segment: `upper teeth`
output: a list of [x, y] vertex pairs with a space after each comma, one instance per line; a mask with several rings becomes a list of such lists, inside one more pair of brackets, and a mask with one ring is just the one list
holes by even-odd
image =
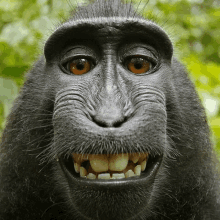
[[[148, 157], [149, 153], [140, 154], [138, 153], [126, 154], [96, 155], [91, 155], [93, 154], [85, 155], [77, 154], [73, 153], [72, 156], [74, 160], [74, 168], [77, 173], [80, 173], [80, 177], [86, 177], [89, 179], [116, 179], [127, 178], [133, 176], [140, 175], [142, 170], [143, 171], [144, 171], [146, 167]], [[89, 161], [90, 163], [89, 167], [85, 168], [81, 166], [81, 163], [85, 161]]]

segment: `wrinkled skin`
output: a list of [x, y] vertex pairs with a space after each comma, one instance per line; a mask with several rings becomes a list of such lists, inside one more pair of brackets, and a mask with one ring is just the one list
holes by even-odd
[[[1, 142], [0, 169], [0, 220], [17, 219], [29, 219], [104, 220], [163, 220], [167, 219], [190, 220], [207, 220], [220, 219], [219, 190], [218, 176], [212, 161], [213, 155], [208, 127], [205, 114], [194, 88], [181, 64], [173, 56], [173, 45], [166, 33], [157, 25], [136, 15], [129, 5], [122, 4], [116, 0], [107, 2], [99, 1], [89, 5], [86, 9], [82, 7], [70, 20], [59, 27], [46, 42], [44, 54], [29, 73], [23, 88], [12, 109]], [[138, 177], [115, 181], [87, 180], [74, 176], [68, 170], [66, 164], [72, 153], [85, 154], [115, 154], [116, 153], [148, 152], [152, 160], [152, 172], [145, 173], [142, 178]], [[150, 60], [152, 66], [146, 73], [136, 74], [127, 69], [127, 60], [131, 57], [142, 56]], [[69, 71], [67, 63], [77, 57], [92, 60], [92, 67], [86, 74], [75, 75]]]

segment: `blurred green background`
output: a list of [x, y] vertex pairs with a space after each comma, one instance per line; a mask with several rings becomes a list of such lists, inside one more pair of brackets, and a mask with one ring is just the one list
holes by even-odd
[[[196, 87], [203, 104], [205, 107], [213, 135], [212, 139], [219, 159], [220, 161], [220, 4], [219, 0], [150, 0], [146, 6], [146, 0], [139, 1], [133, 0], [135, 6], [140, 13], [158, 22], [169, 34], [175, 46], [174, 54], [183, 62], [190, 73], [190, 76]], [[74, 0], [33, 0], [29, 1], [25, 0], [1, 0], [0, 3], [0, 98], [0, 136], [5, 124], [5, 120], [11, 108], [14, 99], [17, 95], [24, 81], [25, 74], [43, 51], [44, 42], [60, 22], [67, 18], [71, 11], [77, 4]], [[78, 4], [85, 4], [89, 2], [84, 1], [84, 3], [78, 0]]]

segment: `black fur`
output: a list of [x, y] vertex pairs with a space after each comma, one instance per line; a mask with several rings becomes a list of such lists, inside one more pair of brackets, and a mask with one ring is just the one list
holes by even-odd
[[[74, 15], [54, 32], [45, 44], [45, 55], [40, 58], [28, 75], [22, 90], [15, 102], [2, 137], [0, 153], [0, 220], [23, 220], [42, 219], [83, 220], [87, 219], [102, 220], [129, 220], [220, 220], [219, 178], [213, 160], [214, 155], [210, 141], [210, 134], [204, 110], [196, 93], [193, 85], [190, 81], [183, 67], [172, 55], [173, 51], [171, 42], [165, 32], [158, 26], [150, 21], [146, 21], [133, 10], [130, 4], [123, 4], [117, 0], [105, 1], [99, 0], [84, 7], [78, 8]], [[126, 185], [107, 188], [103, 185], [71, 183], [71, 177], [66, 176], [62, 168], [62, 159], [68, 158], [71, 153], [89, 153], [94, 154], [105, 153], [141, 152], [147, 152], [153, 155], [162, 155], [163, 159], [155, 178], [146, 185], [141, 182]], [[141, 78], [127, 73], [103, 56], [102, 46], [109, 52], [117, 50], [124, 51], [128, 42], [134, 38], [149, 44], [158, 55], [158, 61], [161, 65], [151, 73]], [[74, 44], [75, 42], [86, 45], [94, 51], [102, 51], [96, 55], [100, 65], [96, 65], [97, 70], [78, 77], [66, 73], [60, 64], [65, 48]], [[124, 113], [125, 117], [120, 113], [116, 114], [117, 118], [109, 117], [119, 123], [118, 132], [107, 134], [104, 127], [117, 127], [115, 123], [110, 123], [102, 112], [103, 108], [106, 112], [111, 105]], [[106, 46], [109, 39], [115, 43], [117, 49], [110, 49]], [[107, 93], [107, 83], [117, 88], [111, 93]], [[113, 55], [109, 53], [107, 57], [118, 62]], [[118, 72], [119, 76], [113, 73]]]

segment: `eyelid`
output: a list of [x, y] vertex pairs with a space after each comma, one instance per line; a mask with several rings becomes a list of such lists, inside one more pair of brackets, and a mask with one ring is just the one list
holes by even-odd
[[133, 58], [142, 58], [150, 62], [154, 65], [158, 64], [157, 63], [157, 60], [152, 58], [153, 57], [149, 57], [144, 55], [131, 55], [126, 57], [125, 57], [122, 62], [124, 66], [129, 60], [131, 60]]
[[91, 63], [95, 66], [96, 65], [96, 61], [93, 57], [85, 55], [75, 55], [77, 56], [73, 56], [67, 57], [63, 59], [62, 58], [61, 65], [64, 65], [72, 61], [79, 59], [85, 59], [91, 62], [93, 62]]
[[133, 55], [139, 55], [144, 56], [151, 57], [156, 60], [158, 59], [158, 56], [157, 51], [156, 51], [150, 46], [144, 45], [140, 44], [142, 45], [135, 45], [126, 47], [125, 50], [122, 50], [123, 57], [127, 57]]
[[75, 47], [71, 47], [63, 52], [62, 54], [62, 58], [66, 59], [65, 58], [67, 57], [80, 56], [87, 56], [96, 57], [94, 51], [91, 49], [87, 47], [83, 46], [73, 46]]

